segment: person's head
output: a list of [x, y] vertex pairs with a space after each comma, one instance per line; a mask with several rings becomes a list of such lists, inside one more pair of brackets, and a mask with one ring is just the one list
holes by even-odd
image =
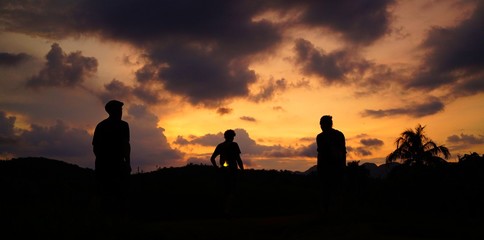
[[124, 104], [125, 103], [116, 100], [112, 100], [107, 103], [106, 102], [105, 109], [107, 113], [108, 113], [111, 118], [121, 119], [122, 117], [122, 107]]
[[328, 115], [325, 115], [321, 117], [320, 122], [321, 129], [324, 131], [332, 128], [333, 125], [332, 116]]
[[224, 133], [224, 137], [226, 140], [227, 141], [233, 141], [235, 136], [236, 136], [236, 134], [234, 130], [230, 129], [228, 131], [227, 129]]

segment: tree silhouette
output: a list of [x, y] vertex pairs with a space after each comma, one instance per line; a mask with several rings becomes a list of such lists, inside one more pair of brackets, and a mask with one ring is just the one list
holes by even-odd
[[396, 141], [397, 149], [389, 154], [386, 159], [387, 163], [393, 162], [399, 159], [405, 164], [412, 165], [436, 165], [445, 162], [441, 155], [447, 160], [451, 155], [448, 149], [444, 145], [439, 146], [424, 134], [424, 130], [425, 126], [418, 124], [415, 130], [408, 129], [401, 133], [401, 136]]
[[484, 161], [484, 153], [481, 157], [477, 152], [474, 152], [470, 154], [464, 154], [464, 156], [458, 156], [459, 163], [470, 162], [477, 162]]

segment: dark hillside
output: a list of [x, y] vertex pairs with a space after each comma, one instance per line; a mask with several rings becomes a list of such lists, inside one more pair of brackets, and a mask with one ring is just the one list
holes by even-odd
[[5, 228], [3, 232], [12, 231], [13, 233], [34, 235], [53, 230], [60, 226], [68, 226], [81, 224], [87, 216], [91, 210], [90, 202], [93, 196], [93, 171], [60, 161], [42, 158], [20, 158], [7, 161], [0, 161], [0, 182], [1, 196], [0, 200], [1, 226]]
[[[287, 171], [247, 170], [240, 175], [240, 188], [236, 191], [230, 216], [225, 215], [219, 172], [212, 167], [203, 165], [189, 165], [178, 168], [164, 168], [156, 171], [132, 175], [129, 190], [128, 220], [116, 219], [101, 213], [95, 189], [93, 171], [60, 161], [41, 158], [25, 158], [0, 162], [0, 187], [2, 191], [0, 200], [1, 226], [2, 233], [9, 233], [15, 236], [52, 236], [57, 235], [71, 239], [117, 239], [108, 236], [114, 228], [126, 238], [169, 239], [210, 239], [222, 232], [233, 239], [304, 239], [316, 239], [320, 236], [334, 238], [339, 236], [356, 237], [376, 237], [382, 239], [450, 239], [460, 236], [481, 236], [479, 231], [484, 225], [484, 163], [481, 159], [433, 167], [412, 167], [404, 165], [395, 167], [386, 178], [371, 178], [366, 167], [353, 164], [349, 165], [345, 189], [330, 213], [319, 215], [317, 178], [314, 173], [304, 174]], [[233, 224], [241, 224], [244, 231], [240, 232], [239, 227]], [[212, 223], [220, 226], [210, 229]], [[130, 226], [118, 225], [120, 221]], [[194, 236], [195, 229], [199, 234]]]
[[0, 176], [2, 188], [4, 196], [3, 200], [9, 200], [17, 202], [45, 199], [46, 201], [55, 200], [60, 197], [68, 197], [77, 194], [84, 194], [90, 191], [94, 183], [93, 170], [89, 169], [81, 168], [76, 165], [69, 164], [61, 161], [42, 158], [20, 158], [7, 161], [0, 161]]
[[[141, 215], [145, 218], [168, 218], [193, 217], [197, 218], [214, 217], [221, 217], [222, 205], [221, 185], [218, 173], [213, 167], [201, 165], [189, 165], [182, 168], [165, 168], [149, 173], [132, 175], [132, 199], [134, 215]], [[314, 211], [315, 205], [313, 200], [316, 196], [314, 191], [316, 183], [306, 176], [287, 171], [247, 170], [240, 175], [240, 187], [236, 194], [234, 214], [240, 217], [245, 216], [279, 215]]]

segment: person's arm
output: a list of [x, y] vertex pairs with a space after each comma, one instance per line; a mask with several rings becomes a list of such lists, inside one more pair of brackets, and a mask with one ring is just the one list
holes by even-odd
[[210, 159], [211, 162], [214, 167], [218, 168], [217, 164], [216, 163], [216, 157], [220, 154], [219, 145], [215, 148], [215, 149]]
[[131, 147], [129, 142], [128, 141], [126, 148], [126, 152], [125, 157], [126, 163], [128, 167], [129, 172], [130, 174], [132, 170], [130, 162], [131, 162], [130, 155], [131, 151]]
[[238, 165], [241, 170], [244, 170], [244, 168], [242, 160], [240, 156], [241, 152], [239, 147], [237, 143], [235, 143], [236, 145], [237, 150], [238, 154], [236, 156], [236, 161]]
[[128, 168], [129, 174], [132, 171], [130, 162], [131, 162], [130, 156], [131, 152], [130, 139], [130, 133], [129, 126], [130, 125], [126, 124], [126, 134], [125, 132], [126, 137], [124, 149], [124, 156], [126, 164]]
[[241, 154], [237, 155], [237, 159], [236, 160], [238, 165], [241, 170], [244, 170], [244, 168], [242, 160], [240, 156], [240, 155]]
[[320, 135], [319, 133], [316, 137], [316, 146], [317, 154], [319, 154], [321, 142], [320, 144], [321, 139], [320, 141]]
[[100, 131], [98, 126], [96, 126], [93, 136], [92, 144], [93, 146], [93, 152], [96, 157], [98, 157], [99, 149], [98, 144], [99, 146], [99, 131]]
[[341, 149], [339, 150], [340, 152], [340, 157], [342, 162], [346, 167], [346, 144], [345, 137], [343, 133], [341, 133], [340, 138], [340, 143]]

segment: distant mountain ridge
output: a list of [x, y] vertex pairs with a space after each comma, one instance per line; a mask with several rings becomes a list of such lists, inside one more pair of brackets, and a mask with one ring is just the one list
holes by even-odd
[[360, 165], [369, 171], [369, 173], [370, 177], [375, 178], [386, 178], [389, 173], [396, 167], [400, 165], [401, 164], [396, 162], [392, 162], [390, 163], [386, 163], [379, 165], [374, 164], [376, 163], [364, 163]]

